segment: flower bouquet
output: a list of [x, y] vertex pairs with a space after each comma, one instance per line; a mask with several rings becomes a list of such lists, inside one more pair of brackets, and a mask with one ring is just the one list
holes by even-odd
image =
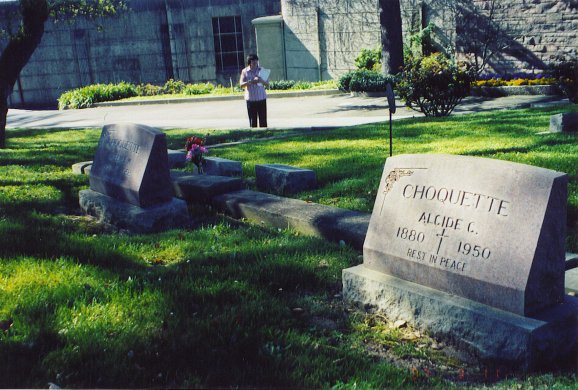
[[204, 166], [206, 163], [204, 156], [206, 154], [208, 154], [208, 149], [204, 145], [204, 138], [193, 136], [186, 139], [185, 148], [187, 153], [186, 156], [186, 161], [191, 162], [196, 165], [199, 174], [204, 174]]

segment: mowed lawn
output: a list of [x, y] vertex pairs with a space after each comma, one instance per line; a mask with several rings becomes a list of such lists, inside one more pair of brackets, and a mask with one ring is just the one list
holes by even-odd
[[[495, 386], [506, 388], [541, 387], [576, 388], [574, 361], [563, 364], [554, 373], [527, 375], [496, 371], [443, 353], [447, 351], [426, 334], [407, 327], [393, 327], [384, 315], [357, 312], [344, 305], [341, 298], [341, 269], [362, 263], [361, 253], [349, 247], [284, 230], [227, 219], [205, 205], [191, 205], [192, 226], [157, 234], [135, 235], [98, 224], [79, 213], [78, 191], [88, 187], [88, 177], [72, 174], [71, 164], [93, 159], [101, 129], [17, 129], [8, 131], [7, 149], [0, 150], [0, 321], [13, 320], [13, 325], [0, 333], [0, 387], [47, 387], [50, 381], [62, 387], [194, 387], [357, 388]], [[569, 177], [567, 250], [578, 253], [578, 134], [546, 134], [551, 114], [578, 110], [575, 104], [547, 108], [499, 111], [434, 119], [425, 118], [394, 121], [394, 153], [446, 153], [507, 160], [565, 172]], [[343, 208], [371, 212], [389, 147], [388, 123], [330, 130], [297, 132], [290, 138], [257, 141], [212, 149], [210, 155], [242, 161], [246, 179], [253, 178], [255, 163], [278, 163], [314, 169], [320, 186], [317, 190], [296, 194], [302, 199]], [[255, 132], [176, 129], [166, 131], [170, 149], [181, 149], [187, 136], [208, 134], [208, 144], [288, 133], [284, 131]]]

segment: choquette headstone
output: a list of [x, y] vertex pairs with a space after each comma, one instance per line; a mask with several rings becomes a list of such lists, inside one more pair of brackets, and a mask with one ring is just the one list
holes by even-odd
[[564, 251], [566, 215], [567, 175], [549, 170], [502, 161], [471, 157], [440, 155], [401, 155], [387, 159], [364, 244], [364, 263], [343, 270], [343, 297], [346, 302], [383, 311], [392, 320], [404, 320], [442, 340], [473, 353], [482, 363], [510, 370], [535, 370], [575, 355], [577, 342], [576, 323], [578, 312], [578, 300], [564, 294]]
[[561, 302], [564, 294], [564, 253], [566, 217], [567, 175], [556, 171], [509, 162], [471, 157], [447, 155], [402, 155], [387, 159], [364, 246], [364, 266], [374, 270], [521, 315], [531, 314]]
[[97, 192], [102, 193], [118, 200], [125, 201], [140, 207], [147, 207], [157, 205], [171, 200], [173, 195], [169, 167], [165, 134], [156, 129], [140, 124], [125, 123], [125, 124], [104, 125], [90, 172], [90, 189]]

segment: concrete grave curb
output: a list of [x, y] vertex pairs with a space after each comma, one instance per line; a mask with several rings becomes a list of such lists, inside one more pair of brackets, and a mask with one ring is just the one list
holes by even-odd
[[311, 203], [304, 201], [248, 190], [239, 191], [221, 194], [212, 199], [213, 205], [221, 212], [237, 219], [245, 218], [258, 223], [265, 223], [271, 226], [281, 228], [291, 228], [301, 233], [337, 242], [342, 241], [358, 249], [362, 249], [370, 218], [369, 214]]

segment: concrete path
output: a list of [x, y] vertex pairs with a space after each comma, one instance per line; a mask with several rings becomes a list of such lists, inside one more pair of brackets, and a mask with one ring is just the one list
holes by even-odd
[[[242, 97], [227, 98], [185, 99], [178, 103], [173, 100], [168, 102], [124, 105], [114, 104], [79, 110], [29, 110], [9, 109], [6, 128], [70, 128], [101, 127], [106, 124], [124, 122], [133, 122], [159, 128], [239, 129], [248, 127], [246, 107]], [[321, 95], [315, 92], [289, 96], [269, 94], [268, 103], [268, 120], [270, 128], [302, 128], [348, 126], [387, 121], [389, 117], [386, 97], [354, 97], [347, 94], [336, 93]], [[514, 96], [499, 98], [467, 98], [455, 110], [456, 114], [478, 111], [522, 107], [568, 101], [556, 96], [539, 96]], [[422, 116], [419, 112], [405, 108], [402, 102], [397, 101], [398, 108], [392, 119]]]

